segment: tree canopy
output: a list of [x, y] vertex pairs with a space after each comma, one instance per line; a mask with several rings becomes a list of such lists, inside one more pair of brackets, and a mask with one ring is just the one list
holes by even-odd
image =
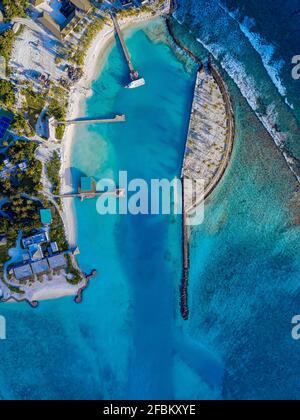
[[13, 85], [8, 81], [3, 79], [4, 80], [0, 80], [0, 101], [5, 107], [10, 108], [14, 105], [15, 101], [15, 94]]

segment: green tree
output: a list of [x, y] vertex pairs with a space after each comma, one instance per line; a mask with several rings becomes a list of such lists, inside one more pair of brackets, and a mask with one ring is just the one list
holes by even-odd
[[12, 108], [15, 102], [15, 94], [13, 86], [9, 81], [5, 80], [0, 80], [0, 101], [8, 108]]
[[4, 57], [8, 63], [11, 57], [13, 45], [15, 39], [15, 35], [13, 31], [13, 30], [10, 29], [0, 35], [0, 55]]
[[13, 19], [15, 17], [25, 17], [25, 11], [29, 4], [29, 1], [25, 0], [2, 0], [2, 2], [4, 9], [4, 14], [6, 19], [9, 20]]

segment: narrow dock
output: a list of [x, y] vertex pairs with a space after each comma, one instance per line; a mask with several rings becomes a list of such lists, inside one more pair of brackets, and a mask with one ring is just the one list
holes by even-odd
[[125, 189], [117, 189], [113, 191], [101, 192], [87, 192], [71, 193], [59, 195], [54, 195], [53, 198], [63, 199], [68, 198], [80, 198], [81, 200], [99, 197], [106, 196], [113, 196], [119, 198], [124, 197], [125, 193]]
[[74, 125], [85, 125], [89, 124], [108, 123], [118, 123], [127, 121], [125, 115], [116, 115], [115, 117], [110, 119], [92, 118], [79, 118], [74, 120], [66, 121], [57, 121], [56, 120], [55, 125], [67, 125], [65, 126]]
[[125, 57], [129, 68], [131, 80], [135, 80], [139, 78], [139, 74], [138, 73], [135, 69], [133, 65], [131, 57], [128, 49], [125, 42], [123, 35], [116, 17], [114, 14], [110, 14], [113, 21], [115, 29], [121, 44], [123, 51]]

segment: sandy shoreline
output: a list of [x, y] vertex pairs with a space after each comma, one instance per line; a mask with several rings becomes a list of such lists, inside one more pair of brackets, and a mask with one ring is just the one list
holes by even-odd
[[[83, 71], [84, 71], [84, 75], [71, 90], [69, 100], [69, 106], [67, 114], [67, 119], [70, 120], [80, 117], [82, 106], [84, 101], [87, 97], [88, 90], [97, 74], [99, 56], [105, 52], [113, 38], [113, 28], [106, 26], [99, 33], [94, 40], [87, 54]], [[71, 178], [70, 173], [72, 144], [75, 131], [75, 127], [71, 125], [66, 128], [62, 144], [61, 186], [62, 195], [75, 190], [71, 184]], [[75, 215], [73, 209], [73, 199], [65, 199], [63, 202], [63, 209], [67, 226], [65, 226], [66, 234], [68, 240], [71, 246], [76, 245], [76, 224]]]
[[[114, 40], [114, 30], [113, 26], [105, 25], [105, 27], [101, 30], [93, 41], [89, 49], [87, 54], [83, 71], [84, 75], [72, 88], [69, 98], [69, 106], [66, 119], [71, 120], [82, 116], [82, 104], [91, 93], [90, 89], [93, 82], [101, 70], [101, 66], [105, 63], [103, 60], [107, 50]], [[70, 172], [71, 162], [72, 145], [74, 137], [75, 126], [67, 126], [62, 143], [61, 187], [62, 195], [74, 191], [74, 186], [72, 185]], [[73, 199], [65, 199], [63, 202], [63, 208], [65, 223], [66, 236], [70, 246], [75, 246], [77, 241], [77, 234], [75, 214], [73, 207]], [[152, 15], [148, 13], [146, 14], [132, 17], [119, 21], [122, 30], [141, 26], [146, 22], [160, 17], [161, 15]]]
[[[84, 102], [92, 93], [91, 87], [92, 83], [98, 76], [101, 71], [105, 61], [107, 51], [114, 41], [114, 37], [115, 33], [113, 25], [106, 24], [102, 30], [97, 35], [93, 41], [87, 53], [83, 70], [83, 76], [72, 88], [69, 95], [67, 118], [69, 120], [84, 116]], [[76, 296], [79, 290], [86, 285], [85, 279], [78, 285], [72, 285], [66, 281], [66, 276], [62, 274], [54, 276], [51, 280], [47, 279], [41, 284], [37, 283], [28, 289], [24, 296], [13, 294], [4, 302], [12, 303], [25, 301], [35, 303], [39, 301], [60, 298], [67, 296]], [[65, 194], [77, 189], [72, 183], [70, 172], [73, 141], [75, 133], [75, 127], [71, 125], [66, 128], [61, 145], [61, 167], [60, 171], [61, 185], [61, 193]], [[75, 248], [77, 240], [77, 226], [76, 215], [73, 206], [73, 199], [64, 199], [62, 204], [63, 206], [63, 214], [62, 216], [65, 227], [66, 236], [70, 246]], [[122, 30], [137, 28], [142, 27], [148, 22], [152, 20], [157, 19], [168, 13], [168, 2], [166, 2], [167, 6], [161, 11], [155, 15], [148, 13], [141, 13], [140, 15], [129, 17], [119, 21], [120, 26]]]
[[25, 302], [34, 302], [39, 301], [50, 300], [70, 296], [74, 296], [74, 297], [78, 294], [78, 290], [82, 287], [84, 287], [84, 281], [78, 285], [73, 285], [67, 282], [65, 275], [57, 275], [50, 281], [45, 280], [44, 284], [37, 283], [33, 285], [27, 290], [26, 294], [20, 300], [16, 295], [6, 300], [6, 303]]

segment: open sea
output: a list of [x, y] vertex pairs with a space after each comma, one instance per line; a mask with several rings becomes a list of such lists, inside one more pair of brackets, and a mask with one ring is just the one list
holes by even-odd
[[[255, 100], [259, 96], [260, 107], [273, 107], [282, 132], [286, 133], [286, 147], [296, 161], [300, 159], [299, 132], [299, 84], [287, 75], [291, 69], [289, 57], [300, 53], [286, 38], [300, 35], [296, 24], [283, 36], [285, 18], [295, 12], [299, 22], [298, 2], [264, 1], [260, 10], [252, 2], [180, 0], [174, 27], [178, 36], [203, 59], [210, 51], [222, 69], [232, 97], [236, 120], [236, 140], [231, 163], [223, 179], [206, 204], [204, 224], [192, 230], [190, 286], [189, 290], [190, 318], [187, 322], [181, 320], [179, 312], [179, 287], [181, 275], [181, 219], [174, 216], [100, 216], [97, 211], [97, 199], [74, 204], [78, 228], [79, 262], [85, 272], [98, 269], [98, 277], [92, 280], [81, 305], [76, 305], [71, 298], [42, 302], [36, 311], [23, 304], [2, 304], [0, 311], [7, 319], [7, 341], [1, 341], [0, 399], [209, 399], [300, 398], [300, 343], [291, 339], [291, 318], [300, 312], [300, 253], [299, 183], [277, 145], [259, 120]], [[101, 73], [92, 85], [93, 94], [85, 103], [82, 116], [107, 116], [126, 113], [127, 124], [81, 127], [76, 130], [72, 154], [72, 171], [75, 186], [81, 176], [106, 177], [118, 180], [118, 171], [127, 170], [129, 178], [172, 178], [180, 173], [197, 67], [171, 46], [163, 22], [158, 20], [127, 32], [126, 36], [133, 61], [147, 82], [145, 87], [131, 91], [123, 89], [128, 80], [128, 72], [121, 50], [115, 42], [108, 50]], [[272, 13], [272, 19], [278, 19], [277, 32], [263, 14]], [[274, 75], [273, 60], [281, 62]]]

